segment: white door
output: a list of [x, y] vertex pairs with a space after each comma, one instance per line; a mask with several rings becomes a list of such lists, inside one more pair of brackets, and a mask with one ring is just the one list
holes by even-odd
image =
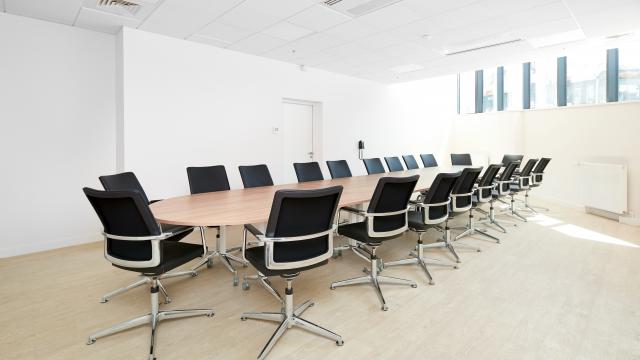
[[284, 183], [294, 183], [298, 181], [293, 167], [293, 163], [314, 161], [313, 144], [313, 105], [299, 103], [283, 102], [283, 111], [282, 134], [284, 146], [284, 162], [283, 166], [284, 172], [283, 177]]

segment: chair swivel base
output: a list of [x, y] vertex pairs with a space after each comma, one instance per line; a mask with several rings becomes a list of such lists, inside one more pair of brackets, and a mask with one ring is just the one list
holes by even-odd
[[364, 276], [338, 281], [331, 284], [330, 289], [333, 290], [338, 287], [363, 284], [370, 284], [374, 289], [378, 297], [381, 304], [381, 308], [383, 311], [387, 311], [388, 307], [381, 290], [380, 284], [407, 285], [413, 288], [417, 288], [417, 283], [411, 280], [379, 275], [378, 274], [380, 266], [377, 264], [380, 260], [376, 257], [374, 248], [371, 255], [371, 269], [366, 271], [368, 274]]
[[550, 209], [543, 207], [530, 205], [529, 202], [529, 190], [528, 188], [525, 192], [524, 200], [518, 199], [515, 200], [524, 204], [524, 208], [519, 208], [519, 210], [533, 212], [531, 213], [537, 214], [541, 211], [544, 212], [548, 212], [551, 210]]
[[149, 278], [151, 284], [151, 312], [147, 314], [116, 324], [108, 328], [104, 329], [92, 334], [88, 338], [87, 345], [93, 345], [98, 339], [143, 325], [151, 325], [151, 337], [149, 355], [149, 360], [155, 360], [155, 339], [158, 325], [160, 321], [197, 316], [206, 316], [210, 317], [214, 316], [214, 311], [210, 309], [171, 310], [159, 311], [158, 296], [159, 289], [158, 278]]
[[479, 235], [483, 236], [492, 240], [496, 241], [496, 243], [500, 244], [500, 239], [488, 233], [487, 230], [476, 228], [476, 222], [474, 216], [470, 214], [468, 223], [466, 227], [456, 228], [452, 228], [454, 229], [465, 230], [454, 238], [454, 242], [460, 239], [468, 236]]
[[[231, 263], [231, 261], [237, 262], [244, 267], [248, 267], [248, 262], [239, 257], [229, 254], [231, 252], [241, 251], [241, 247], [236, 247], [228, 249], [222, 249], [221, 244], [220, 233], [216, 234], [216, 240], [217, 246], [215, 251], [206, 251], [206, 255], [201, 258], [192, 269], [194, 271], [198, 269], [206, 264], [207, 268], [211, 268], [213, 265], [213, 261], [216, 256], [219, 256], [222, 263], [228, 271], [233, 274], [233, 285], [236, 286], [239, 284], [239, 278], [236, 270]], [[205, 227], [200, 227], [200, 231], [202, 243], [206, 245], [205, 231]]]
[[[131, 284], [121, 288], [115, 290], [106, 294], [101, 298], [100, 303], [106, 303], [113, 298], [128, 291], [141, 286], [151, 283], [151, 278], [141, 275], [141, 278], [137, 281]], [[187, 271], [183, 271], [164, 274], [158, 277], [158, 286], [163, 295], [165, 304], [169, 304], [172, 300], [169, 296], [165, 288], [160, 281], [160, 280], [184, 276], [189, 276], [194, 277], [199, 274], [194, 270], [189, 270]]]
[[403, 259], [384, 263], [384, 267], [398, 266], [405, 265], [419, 265], [424, 271], [430, 285], [435, 285], [435, 282], [433, 278], [428, 269], [428, 265], [441, 266], [453, 267], [454, 269], [458, 269], [457, 263], [455, 264], [444, 263], [439, 259], [429, 259], [424, 257], [424, 253], [425, 245], [423, 243], [421, 238], [423, 233], [421, 232], [419, 235], [419, 239], [415, 251], [411, 251], [409, 255], [412, 257]]
[[517, 224], [513, 222], [500, 220], [499, 222], [496, 218], [496, 214], [497, 216], [493, 203], [495, 201], [491, 201], [490, 204], [490, 208], [486, 218], [484, 218], [477, 222], [477, 224], [483, 224], [492, 225], [496, 227], [501, 231], [504, 233], [507, 233], [506, 228], [501, 224], [509, 224], [515, 226], [517, 226]]
[[307, 300], [296, 308], [293, 308], [293, 290], [291, 284], [292, 278], [285, 278], [287, 284], [281, 312], [246, 312], [241, 315], [241, 320], [245, 321], [249, 319], [270, 321], [279, 323], [279, 325], [256, 359], [261, 360], [265, 358], [279, 339], [283, 336], [285, 332], [295, 326], [299, 327], [310, 332], [335, 341], [337, 346], [342, 346], [344, 342], [341, 336], [333, 332], [300, 317], [302, 313], [315, 304], [312, 300]]

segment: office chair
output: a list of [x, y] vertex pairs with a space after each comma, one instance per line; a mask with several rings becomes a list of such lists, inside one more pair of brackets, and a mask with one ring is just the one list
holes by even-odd
[[327, 166], [331, 175], [332, 179], [349, 177], [353, 177], [348, 164], [346, 160], [336, 160], [334, 161], [326, 161]]
[[[106, 191], [135, 191], [139, 193], [146, 204], [151, 204], [161, 200], [149, 200], [144, 190], [139, 181], [133, 172], [125, 172], [112, 175], [99, 176], [99, 180]], [[130, 290], [149, 283], [149, 279], [142, 278], [137, 281], [125, 287], [119, 288], [104, 295], [99, 302], [106, 303], [114, 297]], [[163, 229], [167, 232], [176, 233], [180, 233], [184, 231], [193, 230], [193, 227], [175, 225], [163, 224]], [[193, 269], [192, 271], [183, 271], [161, 275], [158, 280], [176, 277], [187, 276], [197, 277], [197, 274]], [[158, 282], [163, 292], [165, 304], [171, 303], [171, 299], [162, 285], [159, 280]], [[177, 241], [183, 238], [176, 238]]]
[[[460, 176], [455, 182], [451, 193], [450, 218], [472, 211], [473, 207], [473, 201], [474, 187], [482, 171], [482, 167], [478, 167], [476, 168], [466, 168], [462, 171]], [[456, 248], [465, 248], [480, 252], [480, 248], [475, 247], [460, 243], [458, 238], [454, 238], [452, 241], [452, 245], [449, 249], [456, 259], [456, 262], [460, 262], [458, 254], [455, 251]]]
[[488, 166], [483, 175], [478, 182], [476, 187], [473, 191], [472, 202], [472, 206], [469, 210], [469, 219], [466, 227], [458, 228], [453, 228], [465, 230], [455, 237], [454, 241], [467, 236], [471, 236], [477, 234], [491, 239], [500, 244], [500, 239], [490, 234], [485, 230], [477, 228], [475, 218], [472, 211], [477, 210], [488, 215], [488, 213], [481, 209], [479, 206], [492, 200], [492, 192], [495, 187], [494, 181], [498, 173], [502, 166], [501, 164], [493, 164]]
[[366, 211], [348, 207], [342, 207], [341, 211], [352, 213], [364, 218], [363, 221], [338, 226], [338, 234], [356, 240], [357, 246], [352, 249], [357, 255], [370, 262], [371, 269], [364, 269], [368, 274], [364, 276], [341, 281], [333, 282], [330, 287], [332, 290], [338, 287], [361, 284], [371, 284], [376, 292], [383, 311], [389, 310], [380, 288], [380, 284], [408, 285], [414, 288], [418, 286], [414, 281], [379, 275], [380, 263], [375, 251], [384, 242], [401, 236], [407, 229], [407, 217], [409, 200], [420, 176], [416, 175], [408, 177], [380, 177]]
[[472, 166], [472, 160], [470, 154], [466, 153], [464, 154], [450, 154], [451, 160], [451, 164], [454, 166]]
[[390, 172], [400, 171], [404, 171], [405, 170], [399, 158], [397, 157], [385, 157], [385, 161]]
[[324, 178], [318, 162], [308, 162], [306, 163], [295, 163], [293, 164], [296, 175], [299, 182], [304, 182], [324, 180]]
[[[440, 247], [450, 247], [450, 230], [448, 226], [449, 214], [449, 208], [451, 201], [451, 193], [456, 180], [460, 177], [461, 173], [440, 173], [436, 177], [427, 192], [417, 201], [411, 202], [415, 209], [408, 212], [408, 226], [409, 230], [418, 234], [417, 244], [414, 251], [410, 252], [410, 258], [388, 262], [384, 263], [384, 268], [394, 266], [416, 264], [421, 266], [430, 284], [434, 285], [435, 283], [432, 276], [429, 271], [427, 265], [448, 266], [458, 269], [457, 264], [446, 264], [437, 259], [428, 259], [424, 257], [424, 250], [429, 248]], [[431, 228], [435, 228], [444, 233], [443, 242], [438, 242], [430, 244], [424, 244], [422, 238], [424, 234]], [[440, 227], [444, 223], [444, 228]]]
[[494, 205], [495, 201], [505, 202], [500, 199], [509, 195], [511, 191], [510, 186], [515, 169], [519, 166], [519, 162], [515, 161], [506, 165], [506, 166], [495, 182], [495, 188], [492, 192], [492, 198], [489, 202], [490, 206], [489, 213], [487, 217], [479, 221], [478, 224], [482, 224], [486, 223], [495, 226], [500, 229], [503, 233], [507, 232], [501, 223], [509, 223], [515, 226], [517, 225], [515, 223], [501, 220], [500, 223], [496, 218], [496, 213]]
[[506, 214], [517, 218], [525, 222], [528, 220], [519, 213], [517, 208], [515, 206], [515, 196], [522, 191], [529, 189], [529, 185], [531, 184], [531, 180], [532, 176], [531, 173], [534, 167], [538, 161], [538, 159], [529, 159], [523, 168], [520, 174], [514, 177], [510, 186], [510, 193], [509, 191], [510, 203], [504, 202], [506, 201], [498, 200], [509, 205], [509, 209], [499, 214]]
[[[188, 167], [186, 168], [191, 195], [196, 194], [231, 190], [230, 187], [225, 167], [221, 165], [216, 166], [196, 167]], [[239, 281], [236, 269], [232, 266], [231, 261], [237, 262], [246, 267], [247, 263], [241, 258], [228, 254], [232, 252], [240, 251], [242, 247], [238, 247], [227, 249], [224, 253], [220, 251], [220, 226], [210, 226], [208, 227], [216, 229], [216, 251], [210, 251], [206, 250], [205, 256], [191, 269], [194, 271], [206, 264], [210, 268], [213, 264], [213, 257], [220, 256], [221, 261], [226, 268], [233, 274], [233, 282], [236, 286]], [[206, 248], [205, 226], [200, 226], [199, 228], [202, 242]]]
[[540, 186], [540, 184], [543, 180], [544, 171], [551, 160], [551, 158], [541, 158], [539, 162], [536, 165], [531, 174], [531, 183], [529, 188], [525, 190], [524, 205], [526, 209], [535, 213], [539, 211], [549, 211], [549, 209], [544, 207], [529, 205], [529, 193], [532, 189]]
[[505, 166], [510, 163], [515, 161], [520, 162], [523, 160], [524, 155], [519, 155], [505, 154], [502, 159], [501, 164], [502, 162], [502, 166]]
[[101, 338], [146, 324], [151, 325], [151, 337], [149, 359], [155, 359], [155, 339], [158, 323], [165, 320], [204, 315], [211, 317], [215, 313], [210, 309], [176, 310], [159, 310], [158, 299], [158, 292], [163, 289], [159, 281], [161, 276], [171, 270], [203, 255], [204, 251], [203, 246], [176, 241], [190, 234], [194, 230], [189, 228], [176, 232], [167, 232], [155, 220], [146, 200], [139, 191], [100, 191], [84, 187], [83, 191], [97, 214], [104, 227], [104, 257], [117, 268], [138, 273], [150, 283], [150, 313], [115, 325], [91, 334], [86, 344], [91, 345]]
[[363, 159], [364, 164], [368, 174], [370, 175], [373, 174], [378, 174], [385, 173], [386, 171], [383, 165], [381, 160], [378, 158], [372, 158], [368, 159]]
[[274, 184], [270, 173], [267, 165], [261, 164], [262, 165], [242, 166], [238, 166], [239, 170], [243, 184], [244, 188], [250, 188], [266, 186], [273, 186]]
[[421, 154], [420, 156], [424, 167], [427, 168], [432, 167], [436, 167], [439, 165], [438, 164], [433, 154]]
[[405, 155], [404, 154], [403, 159], [408, 170], [420, 169], [419, 168], [419, 166], [414, 156], [412, 155]]
[[[256, 268], [258, 275], [251, 278], [259, 280], [261, 285], [280, 301], [282, 308], [276, 312], [248, 312], [241, 315], [242, 320], [252, 319], [272, 321], [280, 324], [257, 358], [263, 360], [285, 331], [295, 326], [335, 341], [338, 346], [344, 344], [341, 336], [301, 318], [301, 314], [314, 304], [311, 299], [294, 308], [292, 282], [301, 272], [325, 265], [332, 254], [334, 226], [333, 221], [342, 191], [342, 185], [314, 190], [280, 190], [275, 193], [265, 234], [249, 223], [244, 226], [243, 256]], [[285, 280], [286, 285], [284, 298], [273, 288], [267, 277], [280, 276]], [[247, 238], [248, 232], [260, 242], [260, 246], [247, 247]]]

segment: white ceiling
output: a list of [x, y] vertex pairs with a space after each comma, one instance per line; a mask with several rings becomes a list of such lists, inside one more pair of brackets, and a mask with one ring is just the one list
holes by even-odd
[[[527, 40], [546, 37], [571, 31], [582, 31], [587, 39], [582, 43], [640, 29], [640, 0], [402, 0], [373, 12], [354, 18], [324, 6], [320, 0], [130, 0], [144, 5], [136, 16], [120, 16], [94, 9], [97, 0], [0, 0], [0, 9], [8, 13], [36, 18], [109, 33], [116, 33], [121, 26], [125, 26], [289, 62], [387, 83], [404, 81], [470, 70], [533, 58], [547, 50], [534, 48]], [[444, 54], [509, 41], [517, 39], [523, 41], [455, 55]], [[364, 0], [343, 0], [340, 6], [347, 6], [349, 2], [360, 3]], [[415, 69], [406, 73], [395, 73], [392, 69]]]

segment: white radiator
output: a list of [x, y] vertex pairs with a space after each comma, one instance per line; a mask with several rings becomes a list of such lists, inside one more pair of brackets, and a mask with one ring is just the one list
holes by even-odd
[[579, 162], [578, 164], [581, 202], [586, 206], [591, 208], [603, 210], [618, 214], [623, 214], [627, 212], [627, 177], [628, 169], [627, 165], [622, 164], [591, 162]]

